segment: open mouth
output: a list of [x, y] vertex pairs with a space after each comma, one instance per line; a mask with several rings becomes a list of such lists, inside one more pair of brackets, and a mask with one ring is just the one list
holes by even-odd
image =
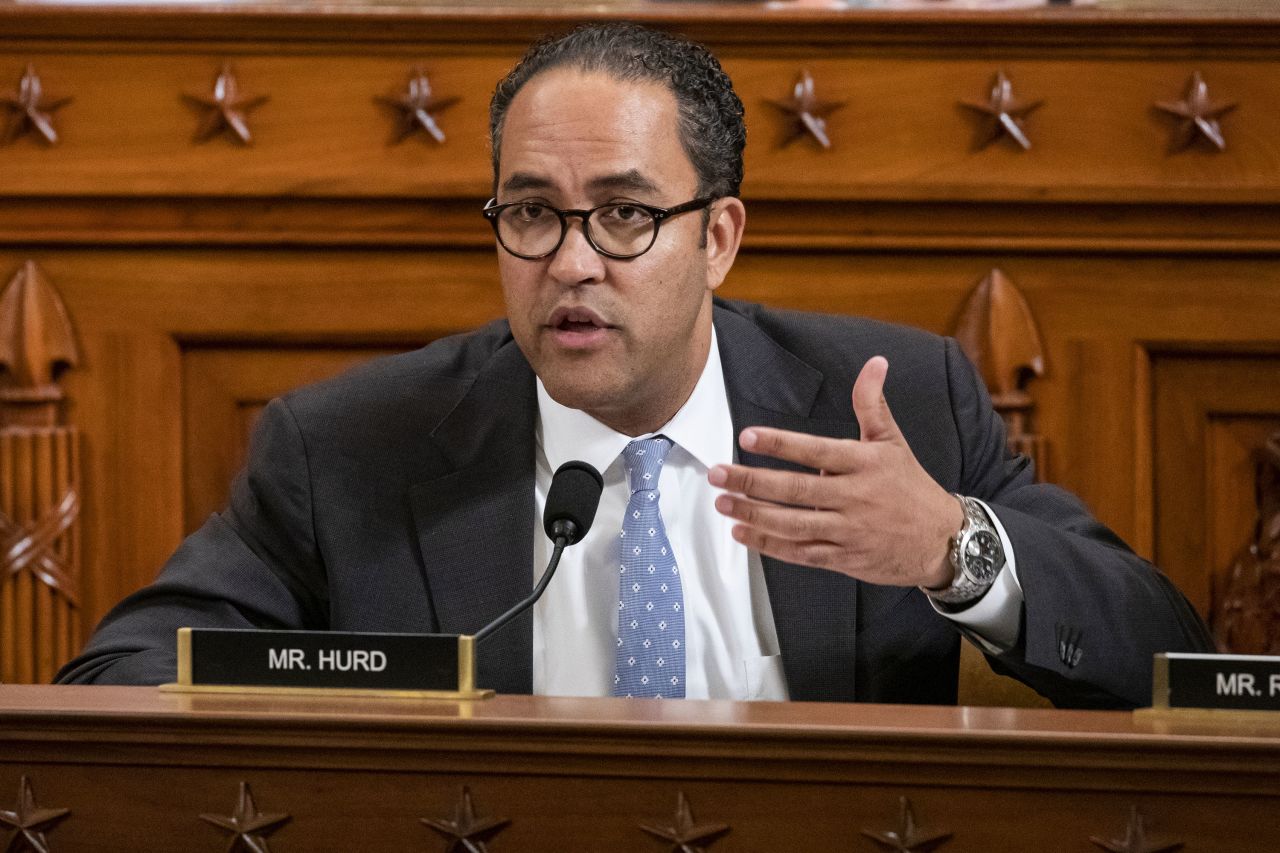
[[555, 310], [549, 319], [547, 325], [559, 346], [571, 350], [591, 350], [603, 344], [609, 331], [612, 327], [597, 314], [589, 309], [578, 307], [563, 307]]
[[581, 308], [560, 308], [553, 313], [548, 324], [551, 328], [558, 331], [576, 333], [588, 333], [598, 330], [610, 328], [599, 316], [589, 309]]

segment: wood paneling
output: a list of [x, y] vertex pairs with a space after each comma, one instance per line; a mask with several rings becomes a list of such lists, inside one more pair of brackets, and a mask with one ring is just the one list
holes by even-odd
[[1270, 354], [1216, 352], [1155, 354], [1153, 358], [1155, 447], [1156, 559], [1198, 607], [1206, 613], [1216, 588], [1221, 593], [1232, 557], [1252, 540], [1256, 512], [1253, 455], [1280, 426], [1280, 346]]
[[[984, 58], [896, 56], [776, 58], [736, 49], [722, 55], [749, 112], [745, 193], [763, 199], [995, 200], [1248, 202], [1280, 199], [1280, 115], [1267, 107], [1280, 99], [1274, 62], [1199, 57], [1082, 62], [1079, 54], [1046, 61], [1033, 49], [1006, 49]], [[487, 140], [488, 93], [519, 55], [508, 48], [477, 47], [464, 56], [434, 51], [366, 56], [248, 44], [226, 51], [72, 53], [36, 49], [0, 55], [0, 85], [15, 85], [28, 62], [38, 71], [47, 91], [76, 98], [55, 117], [61, 139], [54, 150], [30, 134], [7, 146], [0, 195], [152, 195], [448, 198], [484, 194], [490, 182]], [[1215, 91], [1241, 106], [1222, 121], [1229, 147], [1221, 152], [1201, 146], [1175, 155], [1167, 151], [1175, 123], [1152, 108], [1155, 102], [1180, 98], [1189, 74], [1198, 70]], [[959, 104], [983, 95], [997, 69], [1003, 69], [1026, 92], [1046, 101], [1026, 122], [1035, 154], [1005, 143], [974, 151], [975, 119]], [[397, 118], [374, 98], [396, 92], [412, 67], [420, 63], [430, 73], [435, 92], [462, 100], [440, 118], [448, 141], [389, 144]], [[182, 96], [205, 93], [225, 63], [230, 64], [246, 94], [271, 97], [247, 117], [254, 142], [245, 147], [227, 133], [197, 145], [193, 141], [202, 113]], [[802, 68], [811, 72], [823, 98], [847, 103], [828, 118], [830, 151], [809, 140], [783, 147], [791, 121], [766, 102], [786, 96]]]
[[182, 357], [183, 391], [183, 430], [185, 510], [183, 524], [186, 533], [198, 528], [206, 518], [226, 505], [231, 481], [245, 461], [250, 435], [259, 413], [270, 399], [294, 388], [330, 377], [361, 361], [401, 350], [382, 346], [351, 347], [308, 346], [298, 341], [288, 349], [214, 344], [207, 342], [184, 349]]
[[[58, 285], [76, 326], [82, 364], [65, 378], [67, 420], [83, 434], [83, 627], [88, 630], [114, 601], [150, 580], [184, 533], [221, 502], [257, 406], [269, 396], [382, 352], [407, 349], [502, 315], [492, 236], [478, 212], [489, 191], [486, 107], [493, 84], [533, 38], [588, 18], [645, 20], [709, 42], [734, 78], [747, 109], [747, 237], [723, 294], [785, 306], [877, 317], [942, 332], [951, 331], [974, 284], [998, 268], [1015, 282], [1043, 339], [1044, 375], [1027, 386], [1051, 479], [1072, 489], [1145, 555], [1158, 557], [1199, 606], [1207, 608], [1212, 574], [1238, 537], [1252, 489], [1239, 481], [1242, 455], [1280, 408], [1225, 409], [1194, 430], [1172, 412], [1200, 392], [1263, 395], [1249, 371], [1270, 377], [1280, 335], [1280, 102], [1280, 16], [1263, 3], [1227, 14], [1075, 8], [996, 13], [904, 13], [625, 1], [594, 5], [451, 6], [441, 2], [362, 9], [271, 4], [144, 7], [0, 3], [0, 91], [9, 91], [30, 62], [51, 95], [75, 97], [55, 115], [60, 141], [52, 147], [28, 135], [0, 147], [0, 281], [33, 260]], [[1193, 71], [1201, 72], [1215, 98], [1240, 104], [1222, 120], [1227, 150], [1168, 151], [1173, 122], [1152, 104], [1180, 98]], [[271, 96], [249, 115], [252, 146], [225, 135], [197, 144], [198, 113], [181, 95], [206, 91], [227, 62], [247, 93]], [[1000, 69], [1023, 98], [1045, 100], [1026, 122], [1030, 151], [1002, 142], [975, 151], [975, 116], [959, 102], [980, 99]], [[462, 98], [440, 116], [443, 145], [421, 135], [390, 145], [397, 116], [375, 99], [401, 91], [412, 67], [422, 66], [438, 95]], [[807, 139], [781, 148], [788, 118], [765, 102], [785, 96], [801, 70], [812, 73], [819, 99], [846, 102], [829, 116], [830, 151]], [[1214, 379], [1185, 373], [1208, 352]]]
[[[239, 425], [216, 434], [219, 444], [197, 447], [188, 462], [184, 430], [183, 394], [214, 390], [184, 385], [184, 363], [220, 348], [278, 356], [275, 363], [239, 364], [226, 392], [254, 399], [330, 373], [348, 362], [343, 352], [369, 354], [414, 348], [434, 338], [484, 323], [502, 313], [491, 252], [437, 252], [426, 265], [420, 252], [317, 249], [310, 252], [232, 249], [62, 249], [38, 253], [42, 267], [61, 287], [71, 315], [76, 318], [84, 370], [67, 376], [68, 418], [85, 433], [84, 465], [86, 530], [82, 614], [87, 630], [121, 597], [149, 582], [187, 530], [188, 499], [202, 518], [230, 482], [224, 478], [243, 441]], [[0, 269], [19, 267], [23, 256], [0, 250]], [[202, 485], [223, 478], [220, 488]]]

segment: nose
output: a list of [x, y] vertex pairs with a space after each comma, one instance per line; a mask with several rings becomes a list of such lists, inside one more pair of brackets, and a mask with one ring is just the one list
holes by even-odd
[[585, 235], [585, 221], [579, 217], [571, 217], [568, 222], [568, 227], [561, 245], [551, 259], [549, 273], [556, 281], [568, 285], [591, 284], [603, 281], [605, 269], [604, 258], [591, 245]]

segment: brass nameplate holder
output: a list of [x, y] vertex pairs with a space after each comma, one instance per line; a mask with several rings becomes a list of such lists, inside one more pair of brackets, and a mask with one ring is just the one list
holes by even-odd
[[167, 692], [255, 693], [340, 696], [375, 696], [471, 700], [491, 697], [494, 691], [475, 688], [475, 641], [472, 635], [410, 634], [347, 632], [179, 628], [177, 634], [178, 681], [160, 687]]

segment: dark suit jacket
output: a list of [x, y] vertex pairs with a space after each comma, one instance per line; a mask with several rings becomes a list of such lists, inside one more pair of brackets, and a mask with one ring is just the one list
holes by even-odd
[[[184, 542], [154, 585], [126, 599], [106, 617], [82, 655], [59, 674], [64, 682], [159, 683], [175, 677], [174, 631], [178, 626], [291, 628], [417, 632], [474, 632], [532, 591], [535, 376], [502, 321], [475, 332], [438, 341], [416, 352], [375, 362], [271, 403], [262, 415], [247, 467], [234, 484], [230, 505]], [[1007, 454], [1004, 428], [973, 368], [950, 339], [871, 321], [778, 311], [717, 300], [714, 316], [735, 429], [764, 424], [826, 436], [857, 437], [850, 401], [851, 384], [867, 358], [882, 353], [891, 363], [885, 394], [895, 417], [924, 468], [947, 490], [978, 497], [992, 505], [1012, 541], [1026, 601], [1020, 645], [992, 662], [1064, 705], [1137, 705], [1149, 702], [1153, 651], [1209, 649], [1208, 633], [1182, 596], [1063, 490], [1034, 483], [1028, 461]], [[959, 633], [916, 589], [861, 584], [841, 574], [764, 559], [764, 571], [791, 697], [800, 700], [954, 703]], [[507, 693], [532, 690], [532, 616], [528, 612], [488, 640], [479, 653], [479, 684]], [[783, 464], [743, 452], [743, 463], [776, 466]], [[1064, 641], [1080, 652], [1074, 666], [1064, 662]]]

